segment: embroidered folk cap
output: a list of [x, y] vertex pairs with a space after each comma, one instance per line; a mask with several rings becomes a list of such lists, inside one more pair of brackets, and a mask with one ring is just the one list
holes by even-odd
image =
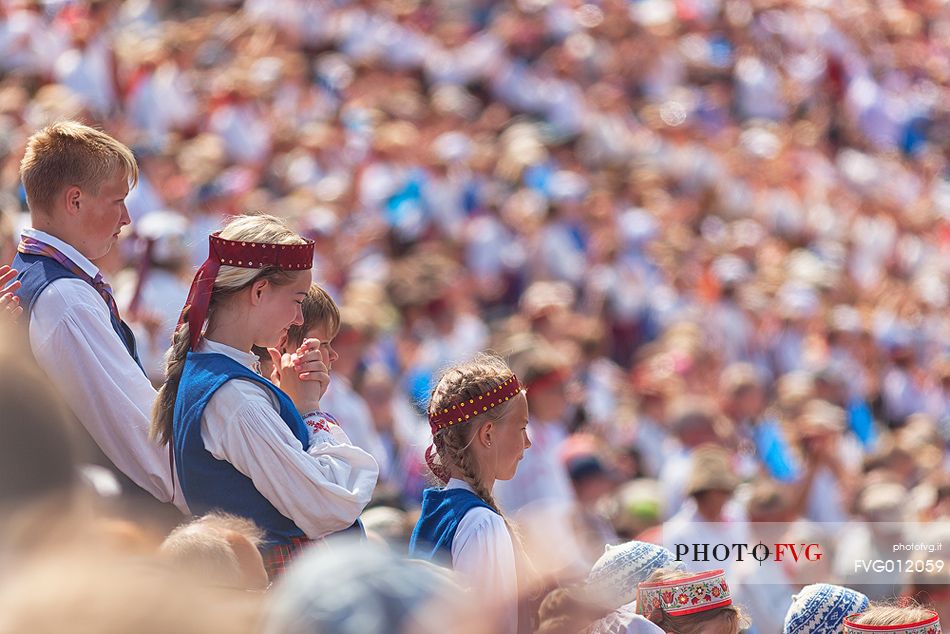
[[307, 241], [302, 244], [280, 244], [230, 240], [219, 237], [219, 232], [209, 235], [209, 256], [196, 273], [179, 320], [179, 327], [187, 320], [190, 330], [190, 350], [196, 350], [207, 314], [214, 283], [221, 265], [258, 269], [274, 267], [287, 271], [298, 271], [312, 268], [314, 245], [314, 241]]
[[657, 569], [671, 567], [682, 570], [684, 565], [676, 560], [674, 554], [665, 547], [641, 541], [634, 540], [615, 546], [607, 545], [604, 552], [591, 569], [585, 584], [591, 595], [596, 596], [601, 603], [612, 609], [618, 609], [622, 606], [633, 602], [636, 587], [643, 582]]
[[927, 618], [909, 623], [889, 625], [870, 625], [855, 623], [854, 620], [861, 614], [853, 614], [844, 619], [843, 634], [866, 634], [870, 633], [907, 634], [941, 634], [942, 631], [938, 614], [931, 610], [925, 610], [930, 614]]
[[722, 569], [718, 569], [667, 581], [647, 582], [639, 584], [637, 592], [637, 612], [649, 618], [660, 609], [671, 616], [680, 616], [725, 607], [732, 604], [732, 597]]
[[846, 587], [824, 583], [807, 585], [793, 597], [793, 601], [785, 617], [783, 634], [840, 634], [843, 622], [846, 616], [868, 609], [869, 601], [868, 596]]

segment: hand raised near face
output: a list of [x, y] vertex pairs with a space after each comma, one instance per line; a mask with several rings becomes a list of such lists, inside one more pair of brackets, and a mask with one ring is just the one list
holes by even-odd
[[329, 384], [330, 379], [324, 353], [320, 350], [320, 340], [308, 339], [294, 353], [281, 353], [275, 349], [269, 349], [279, 380], [281, 389], [291, 397], [300, 412], [319, 410], [319, 403]]
[[324, 349], [320, 340], [313, 338], [307, 338], [294, 354], [294, 363], [300, 380], [316, 382], [321, 385], [321, 399], [330, 384], [329, 365], [329, 352]]
[[16, 322], [24, 310], [20, 305], [20, 299], [13, 293], [20, 288], [20, 282], [15, 280], [18, 272], [5, 264], [0, 269], [0, 315], [9, 322]]

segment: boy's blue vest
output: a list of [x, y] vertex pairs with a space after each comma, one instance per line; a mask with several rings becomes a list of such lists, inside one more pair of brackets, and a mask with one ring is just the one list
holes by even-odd
[[475, 508], [482, 507], [497, 513], [494, 509], [475, 494], [465, 489], [451, 489], [429, 488], [423, 492], [421, 515], [412, 533], [409, 548], [409, 555], [414, 558], [451, 564], [451, 553], [453, 541], [460, 522], [467, 512]]
[[[11, 265], [18, 271], [18, 278], [22, 286], [16, 292], [24, 312], [24, 323], [29, 324], [30, 317], [35, 303], [42, 292], [48, 285], [57, 280], [65, 278], [82, 279], [79, 275], [69, 270], [53, 258], [37, 255], [17, 253]], [[135, 337], [129, 327], [109, 310], [111, 325], [130, 355], [141, 368], [141, 363], [137, 354]]]
[[[77, 279], [88, 282], [52, 258], [38, 255], [17, 253], [11, 265], [19, 272], [17, 278], [22, 284], [15, 294], [20, 298], [20, 304], [23, 309], [21, 324], [28, 328], [33, 308], [41, 293], [53, 282], [60, 279]], [[152, 496], [136, 484], [114, 465], [111, 460], [102, 453], [97, 444], [85, 431], [85, 427], [77, 424], [74, 428], [81, 434], [79, 445], [83, 452], [92, 452], [88, 455], [82, 455], [83, 459], [109, 469], [119, 481], [124, 494], [140, 500], [153, 500]], [[138, 365], [142, 367], [137, 354], [135, 337], [127, 325], [112, 314], [109, 309], [111, 325], [125, 348]], [[156, 511], [159, 507], [150, 507], [149, 511]]]
[[293, 521], [282, 514], [257, 490], [252, 480], [240, 472], [227, 461], [216, 459], [205, 447], [201, 437], [201, 419], [206, 406], [219, 388], [232, 379], [250, 380], [262, 385], [277, 397], [280, 407], [280, 416], [305, 450], [309, 448], [309, 430], [289, 397], [270, 382], [234, 360], [222, 354], [189, 352], [178, 388], [173, 419], [173, 445], [177, 473], [185, 499], [192, 513], [198, 515], [215, 509], [251, 519], [265, 531], [269, 545], [288, 542], [294, 537], [305, 537], [304, 533]]

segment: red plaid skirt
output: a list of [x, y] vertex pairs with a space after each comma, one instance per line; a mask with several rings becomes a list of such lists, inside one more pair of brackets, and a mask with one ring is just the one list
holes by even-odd
[[283, 573], [284, 569], [306, 548], [315, 542], [305, 537], [293, 537], [289, 543], [285, 544], [278, 544], [269, 548], [262, 553], [264, 564], [269, 580], [272, 582]]

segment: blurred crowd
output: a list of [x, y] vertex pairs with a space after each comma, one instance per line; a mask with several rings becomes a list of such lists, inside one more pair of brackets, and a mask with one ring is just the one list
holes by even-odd
[[[427, 477], [425, 399], [440, 368], [488, 348], [500, 352], [527, 386], [532, 444], [513, 482], [498, 484], [495, 495], [546, 569], [562, 580], [583, 579], [606, 546], [635, 538], [700, 540], [754, 536], [756, 523], [780, 523], [790, 541], [811, 541], [823, 528], [842, 542], [825, 558], [824, 581], [848, 582], [853, 559], [871, 556], [896, 533], [853, 524], [839, 531], [828, 524], [858, 520], [874, 523], [928, 522], [927, 537], [942, 540], [950, 507], [950, 292], [950, 6], [942, 0], [554, 0], [488, 1], [146, 0], [0, 1], [0, 263], [11, 262], [19, 230], [30, 223], [17, 170], [27, 136], [51, 120], [80, 117], [132, 146], [142, 172], [127, 202], [134, 225], [100, 266], [135, 329], [151, 380], [162, 383], [162, 361], [195, 267], [205, 259], [206, 237], [229, 214], [258, 209], [280, 216], [317, 243], [314, 277], [343, 307], [332, 381], [324, 406], [380, 465], [380, 485], [362, 523], [399, 551], [408, 537]], [[756, 632], [778, 632], [798, 579], [758, 579], [753, 570], [735, 570], [736, 596], [747, 605]], [[861, 587], [872, 600], [893, 596], [905, 585]]]

